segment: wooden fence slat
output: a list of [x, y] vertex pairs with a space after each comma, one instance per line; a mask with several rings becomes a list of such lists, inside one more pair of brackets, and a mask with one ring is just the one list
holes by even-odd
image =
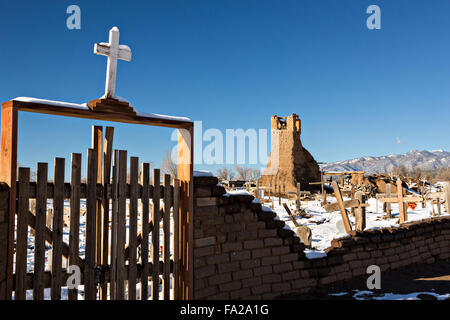
[[62, 280], [61, 276], [62, 262], [62, 253], [63, 231], [64, 201], [64, 194], [63, 190], [64, 184], [65, 162], [65, 158], [55, 158], [54, 169], [54, 175], [55, 193], [53, 201], [53, 219], [52, 230], [53, 234], [52, 245], [52, 274], [51, 297], [52, 300], [61, 300], [61, 292]]
[[48, 163], [37, 163], [37, 179], [36, 202], [36, 219], [35, 224], [34, 269], [33, 298], [35, 300], [44, 300], [44, 286], [45, 258], [45, 231], [46, 223], [47, 201], [46, 194], [48, 170]]
[[398, 201], [399, 213], [400, 223], [403, 223], [407, 221], [407, 205], [403, 200], [404, 196], [403, 191], [402, 182], [399, 177], [397, 180], [397, 197]]
[[[96, 180], [97, 184], [102, 184], [102, 177], [103, 169], [102, 171], [103, 148], [103, 127], [94, 125], [92, 127], [92, 147], [95, 151], [96, 155], [96, 163], [97, 161], [96, 170]], [[102, 264], [102, 260], [103, 254], [102, 250], [103, 248], [103, 229], [104, 231], [103, 222], [103, 199], [96, 199], [96, 238], [95, 251], [96, 249], [95, 258], [95, 265], [98, 265]], [[100, 285], [99, 291], [101, 300], [105, 298], [107, 294], [105, 286]]]
[[141, 288], [141, 300], [148, 300], [148, 288], [149, 266], [149, 260], [148, 262], [149, 254], [149, 190], [149, 173], [150, 167], [149, 163], [142, 163], [141, 168], [141, 181], [142, 189], [141, 212], [141, 231], [142, 236], [141, 249], [141, 263], [142, 267]]
[[[80, 195], [81, 173], [81, 160], [82, 156], [78, 153], [72, 153], [71, 158], [71, 176], [70, 213], [69, 243], [69, 265], [76, 265], [75, 261], [79, 258], [79, 241], [80, 219]], [[75, 288], [68, 290], [68, 300], [78, 300], [78, 289]]]
[[16, 255], [16, 279], [15, 300], [26, 300], [26, 289], [27, 255], [28, 231], [28, 222], [29, 200], [29, 190], [30, 168], [19, 168], [19, 184], [20, 186], [18, 194], [17, 219], [17, 232]]
[[97, 181], [97, 155], [95, 149], [88, 149], [87, 154], [87, 187], [86, 210], [86, 225], [85, 248], [85, 278], [84, 280], [85, 300], [96, 300], [95, 270], [96, 247], [96, 200], [95, 193]]
[[[103, 162], [103, 166], [102, 183], [105, 191], [107, 189], [107, 185], [110, 183], [111, 173], [112, 148], [113, 144], [114, 127], [106, 127], [105, 137], [104, 141]], [[110, 220], [109, 211], [110, 206], [109, 197], [107, 196], [107, 192], [104, 192], [104, 197], [102, 200], [102, 214], [103, 220], [102, 224], [103, 228], [102, 235], [103, 233], [102, 248], [102, 264], [109, 264], [109, 224]], [[107, 297], [107, 284], [102, 284], [101, 289], [101, 299], [106, 301]], [[111, 289], [110, 292], [111, 295]]]
[[152, 273], [152, 300], [159, 300], [159, 254], [160, 222], [160, 182], [160, 169], [153, 169], [153, 184], [154, 190], [153, 194], [152, 217], [152, 223], [153, 225], [151, 246], [152, 256], [152, 262], [153, 266]]
[[118, 150], [114, 150], [113, 157], [112, 182], [112, 193], [111, 197], [112, 201], [112, 208], [111, 217], [112, 221], [111, 226], [111, 269], [110, 292], [110, 300], [117, 300], [117, 248], [118, 214]]
[[173, 239], [174, 265], [174, 270], [173, 274], [174, 282], [174, 297], [173, 295], [174, 300], [179, 300], [179, 290], [178, 290], [180, 283], [180, 278], [179, 280], [180, 272], [180, 255], [179, 236], [180, 232], [179, 227], [180, 229], [179, 218], [179, 207], [180, 187], [179, 180], [175, 178], [174, 182], [173, 201], [173, 214], [174, 228], [173, 226], [174, 233], [172, 239]]
[[139, 159], [136, 157], [130, 157], [130, 187], [129, 214], [129, 229], [128, 227], [129, 235], [129, 259], [128, 290], [128, 300], [136, 300], [136, 290], [137, 260], [137, 215], [138, 186]]
[[125, 266], [124, 251], [126, 239], [126, 228], [125, 230], [126, 222], [126, 189], [127, 167], [127, 151], [123, 150], [119, 150], [118, 175], [118, 217], [117, 240], [117, 299], [122, 300], [125, 298], [125, 280], [126, 276], [125, 271]]
[[164, 177], [164, 204], [163, 227], [163, 256], [164, 260], [163, 279], [163, 294], [164, 300], [170, 300], [170, 209], [171, 205], [170, 196], [170, 184], [171, 176], [166, 174]]

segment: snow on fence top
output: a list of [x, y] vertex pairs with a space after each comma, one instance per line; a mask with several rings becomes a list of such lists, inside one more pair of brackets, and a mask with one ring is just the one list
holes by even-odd
[[81, 104], [70, 103], [66, 102], [41, 99], [29, 97], [17, 97], [12, 100], [14, 101], [25, 102], [32, 103], [43, 104], [61, 107], [77, 109], [85, 110], [89, 110], [89, 106], [85, 103]]
[[[90, 110], [87, 103], [79, 104], [71, 103], [67, 102], [42, 99], [30, 97], [17, 97], [12, 100], [14, 101], [41, 104], [50, 105], [59, 107], [75, 109], [82, 110]], [[133, 109], [138, 117], [152, 118], [157, 119], [173, 120], [178, 121], [192, 122], [192, 120], [186, 117], [181, 117], [165, 115], [150, 113], [146, 113], [140, 112], [133, 108]], [[119, 97], [118, 101], [125, 102], [129, 102], [125, 99]]]

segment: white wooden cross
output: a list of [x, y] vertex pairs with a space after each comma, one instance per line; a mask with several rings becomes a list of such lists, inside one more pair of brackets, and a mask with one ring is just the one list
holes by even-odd
[[117, 27], [113, 27], [109, 33], [109, 43], [96, 43], [94, 47], [94, 53], [96, 54], [103, 55], [108, 57], [107, 70], [105, 90], [105, 98], [115, 98], [115, 88], [117, 69], [117, 60], [119, 59], [127, 61], [131, 61], [131, 50], [128, 46], [124, 45], [119, 45], [119, 30]]

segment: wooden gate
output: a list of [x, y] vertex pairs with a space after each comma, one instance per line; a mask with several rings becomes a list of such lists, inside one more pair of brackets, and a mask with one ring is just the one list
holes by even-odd
[[[108, 98], [92, 100], [85, 105], [31, 98], [17, 98], [3, 103], [1, 109], [0, 176], [0, 299], [25, 298], [27, 293], [23, 290], [31, 289], [33, 298], [46, 298], [45, 288], [50, 288], [49, 298], [58, 299], [73, 277], [65, 271], [74, 272], [79, 268], [81, 281], [80, 291], [86, 299], [115, 299], [140, 297], [144, 299], [149, 298], [139, 293], [150, 286], [152, 299], [157, 299], [160, 286], [162, 298], [169, 298], [171, 277], [174, 299], [192, 299], [193, 285], [193, 122], [186, 118], [141, 113], [127, 103]], [[149, 164], [143, 164], [138, 175], [138, 158], [130, 158], [130, 172], [127, 178], [128, 159], [126, 151], [112, 151], [112, 128], [106, 129], [104, 151], [102, 143], [101, 127], [93, 127], [93, 149], [88, 150], [87, 159], [86, 181], [81, 182], [81, 155], [72, 154], [70, 180], [64, 177], [65, 159], [55, 159], [53, 182], [48, 183], [48, 164], [38, 164], [36, 182], [30, 182], [28, 169], [20, 169], [20, 178], [17, 182], [17, 139], [19, 128], [18, 118], [21, 112], [35, 113], [178, 129], [178, 145], [177, 178], [169, 188], [170, 181], [167, 176], [160, 187], [159, 171], [154, 169], [151, 184]], [[172, 223], [165, 213], [171, 206], [174, 219]], [[72, 289], [67, 294], [69, 299], [75, 299], [78, 293]], [[163, 231], [160, 236], [158, 232], [161, 218]], [[173, 224], [174, 230], [170, 239], [168, 231]], [[160, 255], [160, 239], [162, 239], [162, 252]], [[80, 239], [83, 247], [76, 246]], [[51, 248], [51, 265], [48, 259]], [[29, 239], [28, 232], [34, 232]], [[82, 233], [76, 233], [78, 227]], [[144, 218], [151, 215], [148, 221]]]
[[[170, 175], [160, 176], [160, 169], [154, 169], [150, 175], [150, 163], [142, 163], [139, 171], [139, 158], [129, 157], [129, 171], [127, 151], [111, 150], [113, 128], [107, 127], [104, 153], [95, 142], [93, 148], [87, 150], [86, 178], [82, 183], [81, 154], [73, 153], [70, 166], [70, 182], [65, 182], [65, 158], [55, 158], [53, 180], [48, 182], [48, 163], [37, 163], [36, 182], [30, 182], [30, 168], [19, 168], [17, 187], [17, 218], [14, 279], [14, 299], [77, 299], [81, 297], [88, 300], [101, 299], [178, 299], [178, 281], [179, 265], [178, 237], [179, 215], [180, 184], [176, 178], [172, 184]], [[101, 131], [101, 127], [93, 127], [93, 142]], [[77, 280], [82, 284], [76, 289]]]

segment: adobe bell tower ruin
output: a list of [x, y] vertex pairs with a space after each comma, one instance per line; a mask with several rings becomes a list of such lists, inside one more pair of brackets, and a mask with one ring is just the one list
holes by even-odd
[[279, 117], [274, 114], [271, 118], [271, 150], [268, 163], [259, 182], [259, 186], [272, 187], [272, 192], [281, 193], [297, 190], [297, 182], [300, 182], [302, 190], [309, 189], [309, 182], [317, 182], [321, 180], [320, 173], [320, 169], [317, 163], [310, 153], [303, 147], [300, 139], [301, 129], [301, 121], [297, 113], [287, 117]]

